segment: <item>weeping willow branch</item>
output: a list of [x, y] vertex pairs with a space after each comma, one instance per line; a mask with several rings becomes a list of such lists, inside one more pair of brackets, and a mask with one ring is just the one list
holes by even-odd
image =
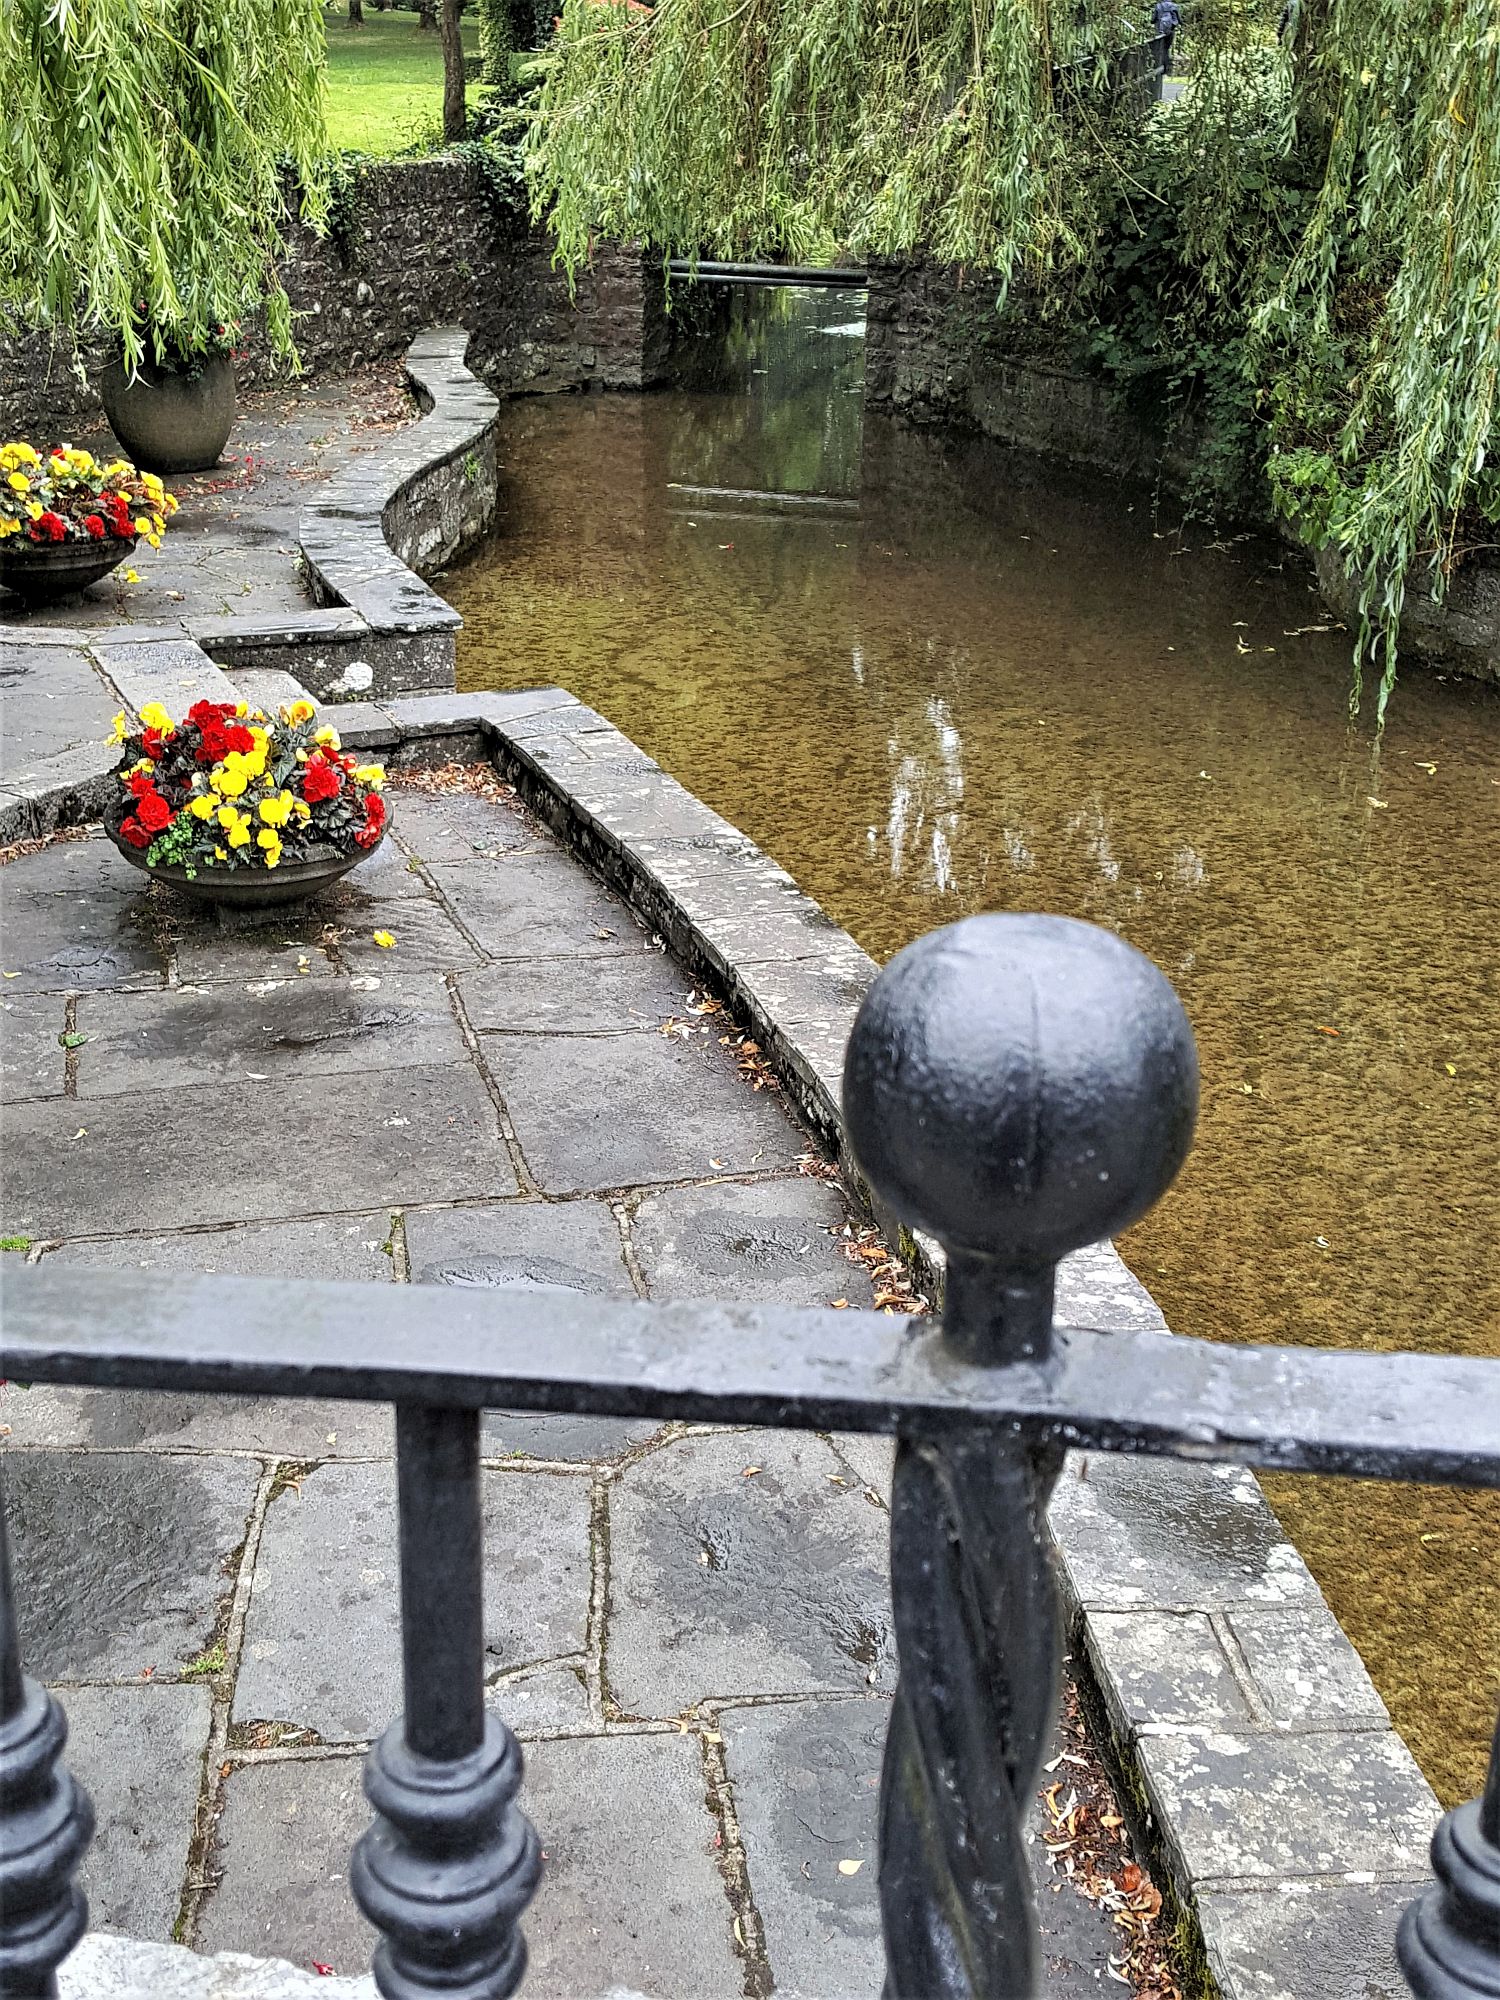
[[0, 312], [31, 326], [115, 330], [133, 367], [145, 352], [196, 354], [249, 311], [264, 305], [271, 340], [283, 355], [293, 353], [289, 308], [276, 270], [288, 170], [300, 180], [304, 216], [316, 226], [326, 214], [322, 19], [318, 0], [2, 0], [0, 18]]
[[1130, 279], [1163, 287], [1154, 324], [1163, 343], [1215, 343], [1240, 371], [1272, 494], [1312, 543], [1333, 545], [1360, 585], [1359, 661], [1378, 664], [1381, 714], [1393, 680], [1401, 612], [1409, 587], [1442, 595], [1455, 565], [1500, 517], [1500, 471], [1485, 462], [1500, 380], [1500, 0], [1197, 0], [1187, 9], [1194, 73], [1183, 102], [1153, 113], [1120, 81], [1119, 53], [1141, 38], [1146, 7], [1113, 0], [633, 0], [565, 0], [528, 159], [533, 200], [571, 270], [601, 235], [648, 241], [670, 255], [745, 258], [929, 257], [993, 273], [999, 304], [1020, 290], [1086, 339], [1121, 259], [1120, 219], [1135, 205], [1171, 204], [1168, 253]]

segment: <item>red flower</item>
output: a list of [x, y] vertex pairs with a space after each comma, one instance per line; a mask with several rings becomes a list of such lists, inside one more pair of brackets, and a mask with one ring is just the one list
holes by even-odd
[[174, 732], [170, 731], [164, 732], [158, 729], [148, 727], [143, 732], [142, 742], [145, 755], [155, 761], [159, 761], [163, 755], [166, 742]]
[[225, 703], [212, 703], [201, 699], [191, 706], [187, 712], [186, 720], [202, 728], [228, 720], [235, 713], [233, 704]]
[[139, 819], [132, 815], [123, 821], [120, 830], [122, 837], [139, 849], [143, 849], [150, 845], [151, 835]]
[[111, 531], [115, 538], [128, 540], [133, 542], [136, 538], [133, 526], [130, 522], [128, 515], [122, 513], [111, 516]]
[[201, 741], [196, 760], [201, 763], [210, 764], [222, 761], [230, 748], [226, 730], [217, 722], [204, 725], [201, 731]]
[[249, 727], [236, 722], [227, 724], [224, 733], [228, 749], [243, 754], [247, 754], [254, 748], [254, 740]]
[[312, 804], [336, 797], [342, 788], [343, 780], [342, 772], [316, 755], [309, 758], [303, 773], [302, 791], [305, 802]]
[[126, 787], [137, 801], [153, 789], [153, 781], [151, 775], [145, 772], [133, 771], [126, 777]]
[[386, 817], [386, 806], [382, 796], [374, 791], [370, 791], [365, 797], [365, 813], [367, 822], [379, 827], [383, 827]]
[[101, 516], [97, 514], [91, 514], [85, 517], [83, 525], [88, 535], [94, 539], [102, 539], [106, 533], [105, 524]]
[[139, 795], [138, 813], [141, 824], [152, 833], [160, 832], [170, 825], [174, 817], [172, 809], [162, 795], [149, 787]]
[[65, 538], [67, 530], [65, 521], [53, 511], [49, 510], [42, 513], [34, 525], [38, 529], [44, 530], [47, 537], [53, 542], [59, 542]]

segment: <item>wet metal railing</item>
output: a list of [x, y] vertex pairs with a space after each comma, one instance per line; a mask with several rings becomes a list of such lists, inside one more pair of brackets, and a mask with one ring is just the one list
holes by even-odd
[[[389, 1402], [396, 1405], [405, 1714], [369, 1752], [365, 1785], [376, 1819], [353, 1853], [352, 1892], [382, 1936], [373, 1971], [385, 2000], [503, 2000], [524, 1978], [521, 1918], [540, 1878], [539, 1843], [518, 1802], [523, 1759], [513, 1734], [484, 1704], [479, 1421], [485, 1407], [895, 1434], [890, 1573], [900, 1668], [880, 1795], [880, 1895], [891, 2000], [1013, 2000], [1036, 1991], [1037, 1956], [1023, 1834], [1057, 1691], [1061, 1622], [1045, 1537], [1044, 1506], [1067, 1447], [1472, 1486], [1500, 1486], [1500, 1361], [1216, 1345], [1151, 1331], [1107, 1332], [1054, 1324], [1054, 1267], [1069, 1252], [1121, 1231], [1159, 1198], [1188, 1153], [1198, 1094], [1195, 1045], [1175, 992], [1155, 967], [1111, 933], [1060, 918], [988, 915], [936, 932], [899, 955], [875, 982], [854, 1027], [843, 1084], [848, 1141], [878, 1200], [943, 1244], [948, 1268], [942, 1324], [850, 1311], [625, 1304], [596, 1299], [201, 1276], [163, 1288], [149, 1275], [70, 1268], [5, 1270], [0, 1373], [37, 1383]], [[91, 1834], [92, 1810], [61, 1762], [65, 1728], [58, 1702], [22, 1674], [10, 1580], [0, 1536], [0, 1996], [53, 1995], [56, 1969], [87, 1926], [73, 1877]], [[1500, 1740], [1483, 1800], [1446, 1815], [1432, 1844], [1436, 1881], [1406, 1912], [1398, 1944], [1404, 1976], [1419, 2000], [1494, 2000], [1500, 1993]]]

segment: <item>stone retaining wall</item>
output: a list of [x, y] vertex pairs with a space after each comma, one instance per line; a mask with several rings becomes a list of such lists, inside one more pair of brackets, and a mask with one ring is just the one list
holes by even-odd
[[[598, 387], [638, 388], [658, 379], [664, 342], [665, 306], [659, 262], [627, 247], [602, 244], [571, 298], [565, 274], [553, 266], [551, 241], [497, 214], [479, 172], [461, 156], [438, 155], [419, 159], [358, 162], [340, 230], [320, 239], [297, 223], [289, 229], [282, 272], [295, 317], [295, 334], [303, 365], [310, 374], [338, 374], [401, 353], [423, 328], [439, 321], [460, 324], [471, 333], [471, 363], [491, 387], [502, 392]], [[39, 445], [76, 432], [99, 418], [94, 383], [110, 349], [102, 337], [83, 344], [81, 381], [69, 347], [27, 334], [0, 340], [0, 434], [31, 436]], [[246, 388], [265, 383], [276, 371], [260, 330], [251, 328], [236, 375]]]

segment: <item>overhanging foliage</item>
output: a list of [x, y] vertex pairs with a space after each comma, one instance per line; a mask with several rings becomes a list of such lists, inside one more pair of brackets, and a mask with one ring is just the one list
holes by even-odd
[[307, 217], [317, 223], [324, 211], [323, 30], [319, 0], [4, 0], [0, 7], [0, 311], [24, 323], [64, 329], [92, 325], [118, 332], [132, 366], [146, 353], [192, 355], [214, 346], [217, 332], [263, 303], [273, 344], [291, 353], [290, 313], [275, 268], [286, 171], [300, 178]]
[[1013, 288], [1062, 324], [1093, 331], [1123, 242], [1157, 243], [1136, 278], [1156, 288], [1155, 310], [1133, 316], [1164, 364], [1201, 349], [1226, 357], [1277, 500], [1312, 542], [1331, 542], [1361, 582], [1360, 658], [1378, 661], [1384, 710], [1405, 589], [1443, 591], [1450, 573], [1500, 516], [1500, 481], [1484, 464], [1500, 369], [1500, 0], [1196, 0], [1187, 9], [1194, 73], [1183, 104], [1151, 113], [1122, 76], [1116, 53], [1141, 40], [1147, 8], [1115, 0], [635, 0], [567, 0], [533, 139], [531, 186], [568, 266], [583, 261], [596, 234], [645, 240], [672, 256], [929, 256], [993, 273], [1002, 309]]

